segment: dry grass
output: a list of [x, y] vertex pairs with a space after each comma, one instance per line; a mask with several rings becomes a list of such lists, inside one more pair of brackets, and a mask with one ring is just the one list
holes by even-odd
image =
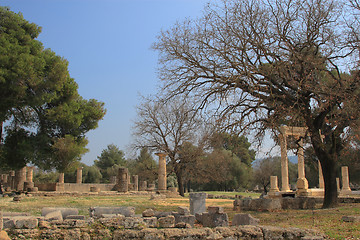
[[[0, 207], [3, 211], [26, 212], [36, 215], [40, 215], [42, 207], [53, 207], [57, 206], [66, 207], [74, 207], [78, 208], [81, 214], [88, 215], [88, 208], [96, 206], [135, 206], [137, 215], [147, 208], [152, 208], [159, 211], [176, 211], [178, 206], [189, 206], [188, 198], [171, 198], [164, 200], [150, 200], [150, 195], [114, 195], [98, 196], [58, 196], [40, 197], [36, 196], [23, 198], [21, 202], [13, 202], [11, 198], [0, 198]], [[302, 210], [286, 210], [274, 212], [246, 212], [260, 219], [260, 225], [269, 225], [283, 227], [294, 227], [311, 229], [315, 229], [323, 232], [333, 239], [360, 239], [360, 223], [349, 223], [341, 221], [342, 216], [347, 215], [360, 215], [360, 204], [341, 204], [338, 208], [330, 209]], [[216, 206], [222, 206], [229, 215], [230, 221], [237, 212], [232, 210], [233, 204], [233, 200], [229, 199], [206, 199], [207, 206], [215, 205]]]

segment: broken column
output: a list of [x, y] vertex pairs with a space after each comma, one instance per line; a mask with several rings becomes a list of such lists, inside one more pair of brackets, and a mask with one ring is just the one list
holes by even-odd
[[166, 176], [166, 158], [167, 154], [165, 153], [156, 153], [157, 156], [159, 156], [159, 162], [158, 179], [158, 190], [161, 191], [165, 191], [167, 190], [166, 181], [167, 181]]
[[133, 180], [133, 185], [134, 185], [133, 189], [134, 191], [138, 191], [139, 187], [138, 182], [138, 175], [134, 175], [132, 176]]
[[349, 182], [348, 167], [347, 166], [343, 166], [341, 167], [342, 183], [342, 187], [340, 193], [343, 194], [350, 194], [351, 192], [351, 191], [350, 187]]
[[281, 191], [287, 192], [290, 191], [289, 185], [288, 166], [287, 147], [287, 142], [285, 133], [281, 133], [279, 136], [280, 141], [281, 153], [281, 183], [282, 183], [281, 187]]
[[58, 183], [64, 183], [64, 173], [59, 173], [59, 178]]
[[13, 170], [12, 169], [9, 173], [9, 177], [8, 181], [10, 189], [14, 189], [15, 187], [15, 171]]
[[146, 191], [147, 189], [147, 181], [142, 181], [140, 182], [139, 191]]
[[126, 168], [119, 168], [118, 172], [117, 183], [117, 191], [120, 192], [128, 192], [128, 169]]
[[279, 191], [278, 184], [278, 180], [277, 176], [270, 176], [270, 190], [268, 194], [270, 196], [275, 196]]
[[25, 167], [27, 168], [26, 177], [26, 182], [24, 184], [24, 190], [28, 191], [32, 191], [34, 187], [33, 176], [33, 171], [34, 167], [30, 166], [27, 166], [29, 167]]
[[18, 191], [23, 191], [24, 189], [24, 183], [26, 180], [26, 167], [23, 167], [23, 168], [16, 170], [15, 175], [15, 189]]
[[81, 184], [82, 182], [82, 173], [83, 167], [81, 167], [77, 168], [76, 182], [77, 184]]

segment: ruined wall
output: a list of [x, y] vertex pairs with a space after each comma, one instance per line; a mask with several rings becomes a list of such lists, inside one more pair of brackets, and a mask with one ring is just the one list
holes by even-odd
[[40, 191], [55, 191], [76, 192], [90, 192], [90, 188], [93, 187], [98, 188], [98, 190], [103, 191], [112, 191], [115, 184], [99, 184], [87, 183], [89, 184], [83, 183], [78, 184], [76, 183], [62, 183], [64, 184], [54, 183], [40, 184], [36, 183], [35, 186], [38, 187], [39, 192]]

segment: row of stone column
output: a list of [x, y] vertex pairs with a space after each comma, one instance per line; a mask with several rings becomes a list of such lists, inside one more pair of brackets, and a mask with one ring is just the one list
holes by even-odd
[[[337, 180], [337, 187], [341, 194], [350, 194], [351, 192], [350, 184], [349, 180], [348, 167], [346, 166], [342, 166], [341, 168], [341, 172], [342, 186], [340, 190], [340, 182], [339, 178], [335, 179]], [[280, 192], [279, 191], [278, 184], [278, 180], [277, 176], [270, 176], [270, 193]], [[324, 181], [321, 173], [321, 176], [319, 176], [319, 185], [320, 189], [323, 189], [324, 187]], [[320, 168], [318, 173], [322, 172]], [[319, 167], [321, 167], [320, 165], [319, 163]]]
[[9, 174], [1, 174], [1, 183], [6, 187], [8, 187], [15, 190], [20, 191], [26, 190], [34, 188], [33, 177], [33, 171], [34, 167], [27, 166], [15, 171], [10, 171]]
[[[166, 158], [167, 154], [165, 153], [156, 153], [157, 156], [159, 156], [158, 182], [158, 191], [163, 192], [167, 191], [167, 187], [166, 166]], [[119, 168], [118, 172], [117, 181], [115, 187], [117, 191], [122, 192], [128, 192], [129, 190], [130, 180], [130, 176], [127, 168]], [[141, 191], [154, 191], [155, 189], [155, 184], [149, 184], [149, 186], [147, 186], [147, 182], [146, 181], [142, 181], [139, 187], [138, 176], [139, 175], [135, 175], [132, 177], [133, 181], [133, 188], [132, 190], [136, 191], [140, 190]]]

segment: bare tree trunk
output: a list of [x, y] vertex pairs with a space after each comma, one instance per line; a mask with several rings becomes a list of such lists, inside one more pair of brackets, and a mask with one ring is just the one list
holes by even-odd
[[324, 197], [323, 208], [327, 208], [336, 207], [338, 204], [338, 196], [336, 180], [336, 167], [337, 165], [335, 160], [330, 158], [326, 158], [326, 156], [321, 156], [320, 161], [323, 173], [325, 188], [325, 193]]
[[182, 173], [179, 171], [176, 172], [176, 173], [178, 185], [178, 187], [180, 195], [184, 197], [184, 186], [182, 177]]

